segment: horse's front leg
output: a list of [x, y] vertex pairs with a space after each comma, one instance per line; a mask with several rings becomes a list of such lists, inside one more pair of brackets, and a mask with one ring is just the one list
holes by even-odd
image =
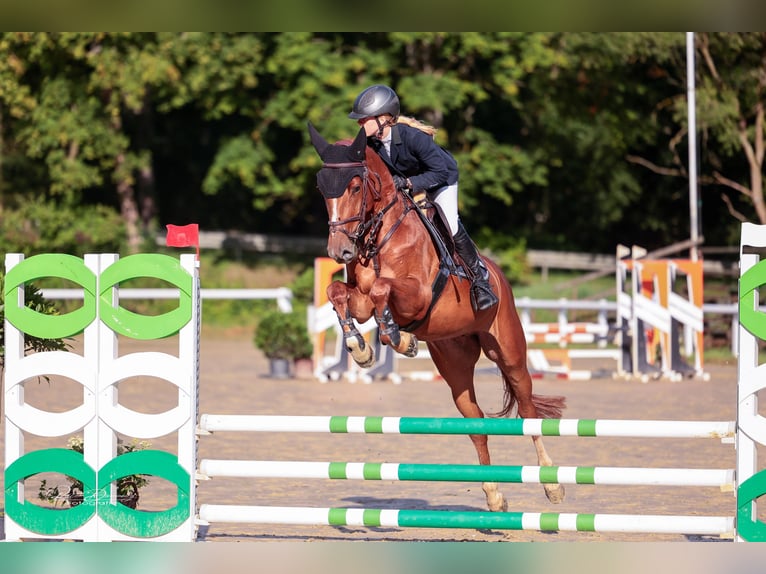
[[[375, 317], [379, 327], [379, 336], [381, 343], [388, 345], [395, 351], [409, 357], [416, 357], [418, 350], [418, 340], [412, 333], [401, 331], [393, 316], [390, 304], [394, 283], [389, 279], [379, 278], [373, 285], [369, 296], [374, 306]], [[408, 284], [400, 282], [396, 284], [398, 300], [411, 301], [420, 295], [418, 285], [417, 290], [412, 290]]]
[[[367, 344], [357, 327], [349, 307], [349, 301], [356, 292], [345, 283], [340, 281], [334, 281], [327, 287], [327, 295], [336, 313], [340, 325], [345, 347], [355, 362], [362, 368], [369, 368], [375, 364], [375, 355], [373, 347]], [[365, 321], [372, 313], [372, 305], [368, 302]], [[360, 298], [355, 296], [355, 307], [365, 306], [359, 303]], [[357, 317], [360, 317], [359, 313], [365, 313], [364, 310], [355, 309]]]

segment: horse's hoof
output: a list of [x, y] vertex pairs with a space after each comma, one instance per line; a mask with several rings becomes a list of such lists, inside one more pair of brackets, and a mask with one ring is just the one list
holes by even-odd
[[508, 504], [502, 493], [497, 490], [497, 483], [485, 483], [481, 486], [485, 493], [487, 502], [488, 509], [493, 512], [507, 512]]
[[393, 347], [395, 351], [409, 358], [415, 358], [419, 352], [417, 336], [407, 332], [402, 332], [401, 344], [397, 347]]
[[549, 501], [554, 504], [558, 504], [564, 501], [565, 495], [565, 490], [563, 485], [559, 484], [545, 484], [544, 487], [546, 495]]
[[346, 341], [347, 349], [354, 360], [361, 368], [368, 368], [373, 366], [375, 362], [375, 354], [371, 345], [365, 345], [361, 348], [359, 341], [356, 337], [351, 337]]
[[407, 348], [404, 353], [405, 356], [409, 358], [415, 358], [417, 355], [419, 350], [418, 347], [418, 338], [414, 335], [410, 334], [410, 339], [409, 344]]
[[495, 512], [507, 512], [508, 508], [508, 504], [507, 501], [501, 493], [498, 493], [498, 500], [493, 501], [493, 505], [488, 503], [488, 507], [490, 511]]

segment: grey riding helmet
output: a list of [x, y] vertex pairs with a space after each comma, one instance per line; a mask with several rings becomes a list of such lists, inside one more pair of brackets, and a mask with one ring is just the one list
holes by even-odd
[[360, 93], [355, 100], [351, 112], [348, 117], [356, 120], [368, 117], [373, 117], [385, 114], [390, 114], [394, 119], [398, 118], [400, 111], [400, 104], [398, 96], [393, 89], [385, 85], [374, 85], [367, 88]]

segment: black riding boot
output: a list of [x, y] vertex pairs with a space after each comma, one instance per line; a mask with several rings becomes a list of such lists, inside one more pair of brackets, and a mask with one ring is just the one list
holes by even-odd
[[455, 248], [458, 254], [467, 268], [472, 283], [471, 290], [471, 299], [474, 310], [479, 311], [488, 309], [497, 304], [498, 300], [496, 296], [493, 292], [489, 283], [489, 273], [477, 250], [475, 245], [460, 222], [458, 233], [454, 235]]

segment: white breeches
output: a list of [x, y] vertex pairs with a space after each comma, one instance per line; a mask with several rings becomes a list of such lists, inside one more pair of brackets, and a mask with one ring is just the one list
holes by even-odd
[[427, 194], [428, 199], [437, 206], [443, 220], [449, 227], [450, 231], [453, 236], [458, 232], [458, 184], [445, 186]]

